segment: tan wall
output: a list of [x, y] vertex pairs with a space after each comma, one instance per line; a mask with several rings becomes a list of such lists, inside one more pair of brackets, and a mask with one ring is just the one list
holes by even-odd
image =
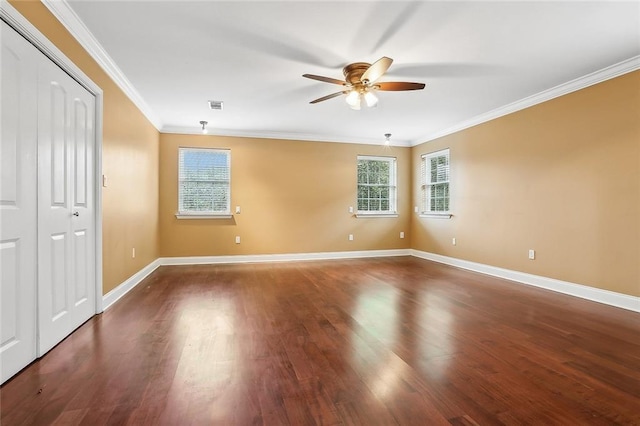
[[[410, 148], [405, 148], [365, 145], [192, 135], [162, 134], [160, 146], [160, 202], [161, 256], [194, 256], [320, 252], [409, 248]], [[177, 152], [179, 147], [207, 147], [231, 149], [231, 197], [232, 211], [238, 205], [242, 212], [231, 219], [187, 220], [176, 219], [177, 203]], [[398, 218], [354, 218], [348, 211], [349, 206], [356, 206], [356, 167], [358, 154], [396, 156], [398, 164]], [[407, 238], [399, 239], [400, 231], [407, 233]], [[241, 244], [235, 244], [235, 236], [241, 236]], [[354, 241], [348, 241], [349, 233], [354, 234]]]
[[[413, 186], [413, 203], [420, 201], [420, 158], [422, 154], [449, 147], [451, 156], [452, 220], [412, 217], [412, 248], [420, 250], [572, 282], [640, 297], [640, 72], [634, 72], [437, 140], [412, 148]], [[536, 260], [527, 260], [528, 248], [536, 250]], [[457, 240], [456, 247], [450, 242], [454, 236]]]
[[[158, 208], [158, 149], [159, 133], [125, 95], [65, 29], [39, 1], [20, 1], [10, 0], [11, 5], [33, 24], [103, 90], [104, 96], [103, 147], [103, 173], [108, 177], [108, 187], [103, 189], [103, 294], [111, 290], [158, 257], [159, 249]], [[136, 259], [132, 258], [132, 247], [136, 247]]]

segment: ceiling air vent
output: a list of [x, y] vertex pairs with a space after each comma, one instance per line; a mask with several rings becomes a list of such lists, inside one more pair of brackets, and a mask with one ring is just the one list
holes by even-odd
[[223, 101], [217, 101], [209, 100], [208, 102], [211, 110], [222, 110], [223, 108]]

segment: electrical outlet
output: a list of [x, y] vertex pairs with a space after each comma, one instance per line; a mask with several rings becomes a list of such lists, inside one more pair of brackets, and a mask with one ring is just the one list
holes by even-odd
[[236, 244], [240, 244], [240, 236], [236, 236], [235, 238], [235, 242]]
[[456, 239], [454, 236], [452, 239], [452, 245], [454, 245], [454, 247], [457, 243]]
[[402, 230], [400, 233], [400, 237], [401, 239], [405, 238], [405, 234]]
[[355, 240], [354, 239], [354, 238], [353, 234], [349, 234], [348, 236], [348, 240], [351, 241]]
[[528, 252], [528, 257], [530, 260], [534, 260], [535, 258], [535, 250], [531, 249]]
[[136, 256], [136, 249], [134, 248], [132, 248], [132, 258], [135, 258]]

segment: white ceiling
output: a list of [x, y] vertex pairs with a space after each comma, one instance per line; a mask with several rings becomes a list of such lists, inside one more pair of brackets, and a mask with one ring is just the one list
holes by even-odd
[[[383, 142], [385, 133], [391, 133], [394, 143], [415, 145], [504, 106], [629, 59], [636, 65], [640, 49], [640, 2], [502, 2], [256, 1], [66, 1], [157, 117], [156, 124], [162, 131], [197, 132], [200, 120], [208, 120], [211, 133], [220, 134], [354, 142]], [[383, 56], [394, 58], [394, 63], [381, 81], [410, 81], [426, 83], [425, 91], [379, 92], [379, 107], [357, 111], [349, 109], [342, 96], [312, 106], [308, 101], [340, 90], [339, 86], [302, 78], [304, 72], [342, 79], [342, 66], [355, 61], [373, 62]], [[209, 111], [207, 100], [224, 100], [224, 111]]]

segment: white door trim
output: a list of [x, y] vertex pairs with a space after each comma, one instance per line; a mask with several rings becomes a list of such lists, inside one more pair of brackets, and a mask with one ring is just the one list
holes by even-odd
[[95, 220], [95, 260], [96, 264], [95, 273], [96, 292], [95, 305], [95, 314], [103, 312], [102, 265], [102, 151], [103, 115], [103, 90], [95, 83], [61, 51], [13, 7], [6, 0], [0, 0], [0, 18], [13, 28], [47, 56], [51, 60], [91, 93], [96, 98], [95, 113], [95, 168], [94, 184]]

